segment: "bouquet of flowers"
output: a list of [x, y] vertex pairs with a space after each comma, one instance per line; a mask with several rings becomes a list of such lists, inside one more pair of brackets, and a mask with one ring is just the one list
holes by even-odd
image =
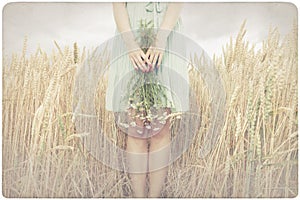
[[[156, 119], [162, 124], [164, 124], [166, 119], [166, 113], [163, 114], [163, 116], [158, 116], [155, 112], [159, 109], [167, 107], [167, 105], [173, 107], [172, 102], [168, 100], [167, 95], [167, 88], [162, 85], [158, 77], [158, 69], [155, 65], [155, 70], [152, 72], [143, 72], [139, 70], [134, 72], [134, 76], [129, 83], [127, 87], [128, 88], [128, 92], [124, 99], [128, 101], [129, 108], [135, 109], [135, 115], [130, 117], [138, 118], [144, 122], [144, 126], [148, 127], [151, 122]], [[154, 25], [152, 20], [148, 21], [143, 19], [140, 20], [140, 25], [136, 39], [136, 40], [145, 54], [149, 48], [153, 43], [155, 39]], [[159, 68], [162, 70], [162, 67]]]

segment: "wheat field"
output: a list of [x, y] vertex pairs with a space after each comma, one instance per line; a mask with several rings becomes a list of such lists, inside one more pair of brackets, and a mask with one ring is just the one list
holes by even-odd
[[[297, 83], [298, 79], [297, 25], [295, 24], [291, 32], [282, 37], [276, 28], [270, 28], [269, 34], [260, 49], [255, 50], [254, 46], [245, 40], [246, 29], [243, 23], [238, 34], [230, 39], [223, 49], [223, 54], [218, 57], [214, 56], [213, 60], [224, 82], [227, 96], [225, 122], [219, 139], [211, 153], [203, 159], [198, 158], [196, 152], [202, 144], [203, 137], [199, 133], [187, 151], [170, 166], [163, 193], [163, 197], [295, 197], [298, 193], [298, 123], [297, 119], [298, 103], [297, 95], [298, 87]], [[2, 176], [2, 188], [4, 197], [132, 197], [129, 178], [126, 173], [111, 169], [92, 157], [83, 147], [80, 140], [84, 135], [76, 133], [72, 121], [72, 98], [76, 69], [91, 52], [76, 45], [61, 48], [56, 42], [50, 55], [38, 47], [36, 53], [26, 57], [27, 40], [25, 36], [23, 47], [23, 51], [3, 60], [2, 141]], [[125, 138], [114, 138], [117, 130], [113, 120], [113, 114], [105, 110], [105, 99], [106, 79], [98, 87], [98, 115], [103, 120], [102, 125], [109, 137], [124, 143]], [[192, 69], [189, 72], [192, 87], [197, 95], [198, 105], [203, 109], [201, 125], [207, 126], [209, 111], [207, 93], [199, 73]]]

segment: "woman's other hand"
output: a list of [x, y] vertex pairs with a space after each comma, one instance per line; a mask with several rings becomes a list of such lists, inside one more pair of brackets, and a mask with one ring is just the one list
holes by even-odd
[[151, 64], [148, 69], [148, 73], [150, 71], [152, 71], [156, 68], [159, 68], [161, 64], [164, 52], [164, 49], [157, 47], [151, 46], [148, 50], [145, 56], [149, 59], [149, 61]]
[[167, 41], [167, 39], [169, 32], [161, 31], [159, 32], [158, 33], [156, 39], [153, 45], [151, 46], [150, 47], [146, 53], [146, 56], [152, 64], [150, 68], [149, 67], [149, 71], [153, 71], [156, 67], [158, 69], [161, 65]]
[[166, 47], [167, 41], [167, 39], [171, 31], [174, 27], [179, 18], [183, 3], [178, 2], [174, 2], [172, 3], [168, 3], [168, 7], [163, 20], [158, 31], [155, 42], [152, 47], [149, 48], [146, 54], [146, 57], [149, 58], [149, 59], [152, 64], [152, 66], [148, 69], [152, 71], [155, 67], [159, 68], [162, 62], [164, 52]]

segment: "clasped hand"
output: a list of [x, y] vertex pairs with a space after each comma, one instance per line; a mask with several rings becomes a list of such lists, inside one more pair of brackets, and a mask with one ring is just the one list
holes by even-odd
[[156, 46], [150, 46], [145, 54], [140, 47], [136, 48], [136, 49], [129, 52], [129, 57], [133, 65], [136, 70], [140, 70], [143, 72], [150, 72], [154, 70], [156, 68], [158, 69], [161, 65], [164, 52], [164, 48], [160, 48], [155, 45]]

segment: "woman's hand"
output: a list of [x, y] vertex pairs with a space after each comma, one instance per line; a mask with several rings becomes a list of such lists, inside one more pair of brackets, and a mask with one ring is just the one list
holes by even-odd
[[149, 48], [146, 54], [146, 57], [149, 58], [149, 59], [152, 64], [152, 66], [148, 69], [152, 71], [155, 67], [160, 67], [165, 49], [167, 41], [168, 36], [171, 31], [174, 27], [180, 15], [181, 10], [183, 5], [183, 3], [175, 2], [173, 3], [168, 3], [168, 7], [163, 20], [160, 26], [160, 30], [158, 32], [155, 43], [152, 47]]
[[[128, 55], [135, 69], [138, 70], [140, 69], [143, 72], [148, 72], [151, 67], [151, 63], [148, 58], [143, 51], [139, 48], [136, 49], [131, 51], [129, 51]], [[148, 68], [146, 65], [146, 63], [149, 66]]]
[[[152, 65], [149, 67], [148, 71], [152, 71], [156, 68], [158, 69], [161, 65], [164, 53], [168, 35], [162, 31], [158, 33], [157, 37], [153, 46], [150, 46], [150, 47], [146, 53], [146, 56], [149, 60]], [[165, 34], [162, 34], [163, 33]]]
[[149, 67], [147, 72], [152, 71], [156, 68], [158, 69], [160, 67], [162, 60], [164, 52], [164, 49], [152, 46], [148, 49], [148, 50], [145, 56], [147, 57], [145, 58], [148, 58], [150, 63], [151, 63], [150, 67]]
[[129, 58], [131, 61], [133, 65], [133, 66], [136, 70], [140, 70], [143, 72], [147, 72], [149, 67], [147, 67], [151, 65], [151, 63], [137, 43], [134, 41], [132, 32], [127, 32], [129, 33], [123, 34], [123, 35]]

